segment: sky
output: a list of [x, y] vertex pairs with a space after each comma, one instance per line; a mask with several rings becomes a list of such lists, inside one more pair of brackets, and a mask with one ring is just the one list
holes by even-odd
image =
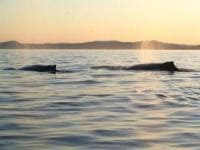
[[166, 42], [170, 42], [194, 44], [200, 44], [200, 0], [0, 0], [0, 41], [16, 40], [20, 42], [30, 43], [59, 42], [80, 42], [100, 40], [138, 41], [143, 40], [157, 40]]

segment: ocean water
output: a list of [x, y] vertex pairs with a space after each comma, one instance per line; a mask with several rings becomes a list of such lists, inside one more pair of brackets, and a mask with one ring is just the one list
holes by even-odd
[[[200, 51], [190, 51], [161, 50], [163, 51], [143, 50], [0, 50], [0, 150], [7, 150], [100, 150], [131, 150], [135, 149], [144, 150], [200, 150], [200, 72], [177, 72], [172, 74], [168, 72], [134, 71], [124, 71], [96, 70], [90, 69], [91, 66], [106, 65], [122, 65], [127, 66], [140, 63], [153, 62], [175, 61], [177, 67], [200, 70]], [[3, 70], [3, 68], [10, 67], [20, 67], [32, 64], [56, 64], [59, 69], [72, 70], [74, 73], [63, 73], [53, 74], [45, 73]]]

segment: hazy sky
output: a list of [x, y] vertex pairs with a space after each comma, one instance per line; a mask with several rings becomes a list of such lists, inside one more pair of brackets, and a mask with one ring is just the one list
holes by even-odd
[[149, 40], [157, 40], [182, 43], [200, 43], [200, 0], [0, 0], [0, 41], [13, 40], [17, 40], [21, 42], [81, 42], [95, 40], [117, 40], [126, 41]]

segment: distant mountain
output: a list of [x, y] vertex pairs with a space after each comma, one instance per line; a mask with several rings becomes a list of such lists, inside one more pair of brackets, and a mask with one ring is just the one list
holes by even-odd
[[20, 43], [16, 41], [7, 41], [5, 42], [0, 42], [0, 48], [3, 49], [15, 49], [23, 47], [23, 44]]
[[146, 41], [130, 42], [110, 41], [96, 41], [81, 43], [45, 43], [39, 44], [25, 43], [21, 43], [16, 41], [12, 41], [0, 42], [0, 49], [183, 49], [200, 50], [200, 45], [190, 45], [182, 44], [168, 43], [157, 41], [151, 40], [153, 41]]

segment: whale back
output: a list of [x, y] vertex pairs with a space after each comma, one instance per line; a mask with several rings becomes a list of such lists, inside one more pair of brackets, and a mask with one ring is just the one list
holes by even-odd
[[55, 73], [56, 71], [56, 65], [31, 65], [33, 66], [28, 66], [18, 69], [21, 70], [30, 71], [45, 72]]
[[155, 71], [178, 71], [178, 69], [174, 64], [174, 62], [166, 62], [162, 63], [157, 63], [141, 64], [132, 66], [125, 68], [128, 70], [144, 70], [148, 71], [146, 70]]
[[169, 61], [171, 62], [166, 62], [161, 65], [160, 70], [173, 71], [178, 71], [178, 69], [175, 65], [173, 61]]

